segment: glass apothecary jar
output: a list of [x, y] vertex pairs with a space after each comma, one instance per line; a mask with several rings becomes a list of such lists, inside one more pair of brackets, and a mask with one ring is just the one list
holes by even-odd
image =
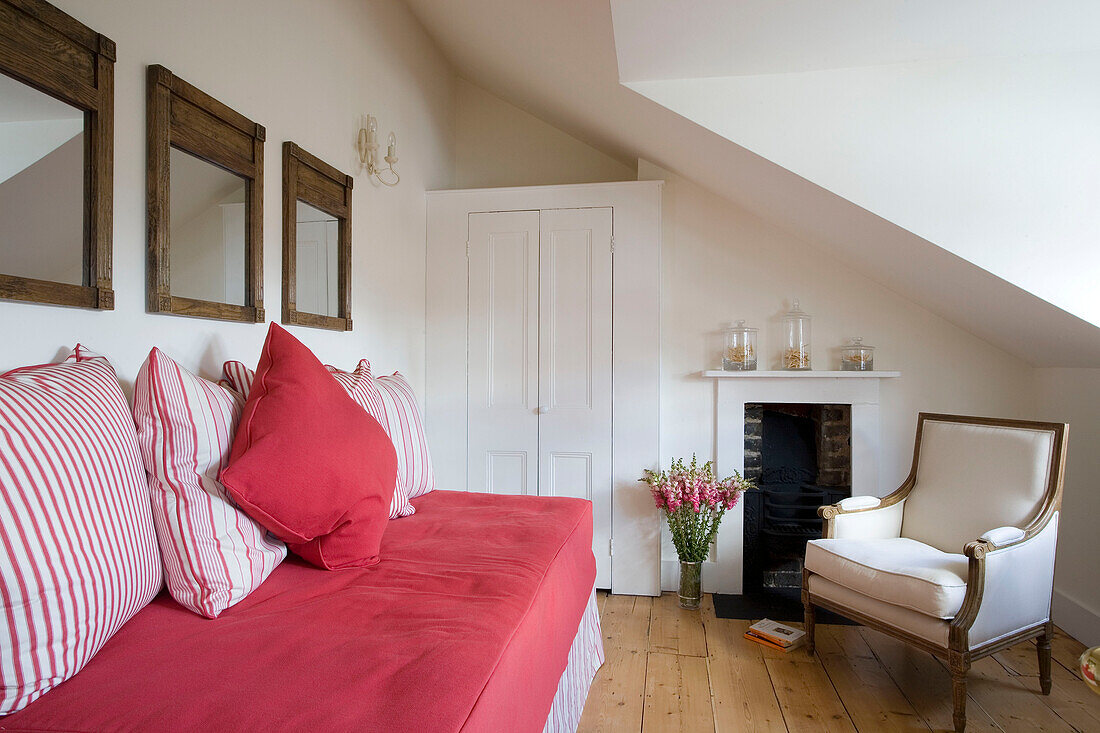
[[863, 337], [854, 337], [841, 350], [841, 371], [873, 371], [874, 347], [863, 344]]
[[758, 329], [744, 326], [745, 320], [738, 320], [734, 326], [727, 329], [725, 348], [722, 361], [722, 368], [726, 371], [751, 371], [757, 369], [758, 337]]
[[782, 357], [780, 367], [785, 370], [811, 370], [810, 340], [811, 336], [811, 318], [808, 314], [801, 310], [799, 301], [795, 299], [792, 309], [782, 317], [784, 339]]

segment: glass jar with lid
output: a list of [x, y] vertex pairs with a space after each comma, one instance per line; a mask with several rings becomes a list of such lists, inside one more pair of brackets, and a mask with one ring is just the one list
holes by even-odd
[[841, 371], [873, 371], [873, 357], [874, 347], [864, 344], [862, 337], [853, 337], [841, 350]]
[[724, 371], [751, 371], [757, 369], [757, 348], [758, 328], [745, 327], [745, 320], [738, 320], [734, 326], [727, 329], [725, 350], [723, 354], [722, 365]]
[[811, 370], [810, 340], [811, 334], [811, 318], [808, 314], [801, 310], [799, 301], [795, 299], [792, 309], [782, 316], [784, 342], [780, 366], [783, 370]]

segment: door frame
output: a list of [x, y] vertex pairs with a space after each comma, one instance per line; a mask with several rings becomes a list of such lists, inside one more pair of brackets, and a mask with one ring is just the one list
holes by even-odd
[[572, 208], [611, 208], [613, 237], [612, 354], [612, 593], [656, 596], [660, 593], [660, 520], [648, 492], [637, 482], [644, 468], [658, 469], [660, 458], [660, 281], [661, 181], [632, 182], [427, 192], [425, 421], [439, 487], [466, 490], [466, 367], [457, 367], [455, 354], [466, 355], [467, 339], [468, 280], [454, 275], [466, 271], [468, 219], [469, 213]]

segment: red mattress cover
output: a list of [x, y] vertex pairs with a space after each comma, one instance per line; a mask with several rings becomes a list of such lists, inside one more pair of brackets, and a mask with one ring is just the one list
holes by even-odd
[[202, 619], [162, 594], [120, 630], [81, 672], [18, 713], [0, 719], [0, 729], [34, 731], [210, 730], [467, 731], [541, 731], [595, 578], [590, 503], [580, 500], [436, 491], [414, 500], [417, 514], [390, 522], [383, 537], [380, 564], [367, 569], [324, 571], [289, 557], [256, 592], [215, 620]]

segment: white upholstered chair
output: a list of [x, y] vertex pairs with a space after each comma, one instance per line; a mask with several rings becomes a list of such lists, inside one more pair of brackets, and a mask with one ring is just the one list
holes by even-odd
[[1050, 694], [1051, 607], [1058, 513], [1061, 500], [1067, 426], [1060, 424], [920, 413], [911, 472], [899, 489], [885, 498], [853, 497], [819, 510], [824, 522], [823, 538], [807, 544], [802, 592], [808, 642], [813, 649], [815, 607], [827, 608], [947, 659], [952, 678], [955, 730], [962, 732], [965, 726], [966, 676], [973, 660], [1037, 636], [1041, 692]]

